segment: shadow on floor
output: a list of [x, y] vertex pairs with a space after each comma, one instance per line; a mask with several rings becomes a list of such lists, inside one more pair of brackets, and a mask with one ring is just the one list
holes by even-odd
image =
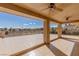
[[75, 39], [71, 38], [62, 37], [61, 39], [63, 39], [71, 42], [75, 42], [79, 43], [79, 39]]
[[76, 42], [71, 53], [71, 56], [79, 56], [79, 43]]
[[68, 56], [66, 54], [61, 51], [51, 44], [50, 45], [46, 45], [51, 51], [53, 53], [57, 56]]
[[[20, 56], [25, 54], [36, 49], [41, 47], [47, 44], [43, 43], [41, 43], [41, 44], [34, 46], [30, 48], [26, 49], [23, 50], [10, 55], [11, 56]], [[54, 39], [49, 42], [52, 42], [58, 39], [58, 38]]]
[[51, 42], [58, 40], [60, 38], [56, 38], [50, 41]]
[[43, 46], [46, 44], [43, 43], [38, 45], [37, 45], [33, 47], [26, 49], [23, 50], [10, 55], [11, 56], [20, 56], [25, 54], [33, 50]]
[[71, 56], [79, 56], [79, 39], [75, 39], [71, 38], [62, 37], [62, 39], [75, 43], [73, 49], [71, 53]]

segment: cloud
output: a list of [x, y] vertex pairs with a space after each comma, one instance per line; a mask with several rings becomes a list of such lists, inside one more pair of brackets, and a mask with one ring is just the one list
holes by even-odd
[[37, 23], [28, 23], [31, 25], [35, 25]]
[[37, 23], [32, 23], [35, 24]]
[[33, 25], [33, 23], [28, 23], [31, 25]]
[[25, 25], [30, 25], [28, 24], [22, 24]]

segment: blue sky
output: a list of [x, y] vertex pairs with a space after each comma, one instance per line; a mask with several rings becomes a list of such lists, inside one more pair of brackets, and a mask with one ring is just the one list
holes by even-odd
[[[42, 21], [30, 18], [27, 18], [23, 17], [10, 14], [1, 12], [0, 15], [0, 28], [6, 28], [4, 27], [8, 28], [12, 27], [13, 28], [21, 27], [22, 28], [39, 28], [43, 27], [43, 22]], [[51, 25], [51, 27], [55, 27], [57, 25]]]

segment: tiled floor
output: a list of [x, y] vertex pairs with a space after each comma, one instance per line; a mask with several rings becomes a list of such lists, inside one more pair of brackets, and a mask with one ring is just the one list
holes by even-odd
[[67, 55], [70, 55], [72, 51], [74, 44], [74, 43], [66, 40], [60, 39], [59, 39], [55, 41], [51, 43], [51, 44], [61, 51]]
[[[33, 46], [43, 43], [43, 35], [41, 34], [36, 34], [34, 35], [28, 35], [22, 36], [10, 37], [3, 39], [0, 38], [0, 55], [9, 55], [17, 52], [27, 48], [27, 49]], [[53, 35], [53, 38], [56, 38], [56, 35]]]
[[[52, 56], [53, 55], [54, 56], [59, 54], [59, 55], [61, 55], [63, 54], [60, 54], [62, 51], [62, 53], [66, 55], [71, 55], [72, 50], [74, 46], [74, 44], [75, 43], [71, 42], [61, 39], [59, 39], [51, 43], [52, 44], [51, 48], [52, 46], [53, 53], [50, 48], [48, 50], [48, 47], [44, 46], [41, 47], [32, 51], [25, 54], [24, 55], [24, 56], [27, 55], [25, 56], [29, 55], [29, 57], [32, 53], [36, 55], [33, 56], [37, 55], [36, 56], [42, 55], [40, 56], [46, 56], [46, 55], [50, 56], [48, 55]], [[61, 51], [61, 52], [59, 53], [59, 51]], [[50, 51], [51, 51], [51, 52], [50, 53]]]
[[[41, 34], [37, 34], [35, 35], [27, 35], [23, 36], [9, 37], [4, 39], [0, 39], [0, 55], [9, 55], [17, 52], [23, 50], [27, 48], [28, 49], [29, 48], [40, 44], [43, 43], [43, 35]], [[52, 56], [60, 54], [61, 55], [65, 54], [66, 55], [71, 55], [73, 48], [75, 44], [74, 42], [66, 40], [67, 39], [63, 40], [65, 39], [57, 39], [59, 40], [54, 40], [56, 41], [51, 42], [52, 48], [53, 49], [51, 49], [45, 45], [42, 46], [36, 49], [32, 50], [27, 53], [23, 54], [23, 56]], [[63, 37], [72, 38], [79, 39], [77, 38], [79, 38], [78, 36], [71, 36], [63, 35]], [[57, 35], [53, 34], [55, 35], [51, 34], [53, 35], [50, 35], [51, 40], [57, 38]], [[73, 50], [79, 50], [77, 49], [79, 48], [75, 49]], [[75, 45], [79, 46], [78, 44]], [[76, 40], [78, 41], [79, 41], [79, 40]]]
[[32, 51], [23, 55], [24, 56], [54, 56], [54, 55], [45, 45]]

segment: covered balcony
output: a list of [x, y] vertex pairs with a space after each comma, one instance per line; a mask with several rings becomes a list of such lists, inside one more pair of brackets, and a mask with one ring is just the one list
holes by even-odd
[[[78, 34], [79, 36], [78, 30], [79, 22], [78, 18], [79, 20], [79, 4], [69, 3], [70, 4], [66, 3], [68, 4], [62, 3], [0, 3], [0, 12], [2, 12], [15, 15], [18, 16], [19, 16], [23, 17], [28, 18], [26, 17], [31, 18], [42, 21], [43, 23], [43, 30], [42, 34], [25, 35], [16, 36], [12, 37], [6, 37], [5, 39], [1, 39], [0, 37], [0, 55], [1, 55], [5, 56], [3, 55], [16, 56], [78, 56], [79, 54], [79, 38]], [[55, 24], [57, 25], [55, 29], [52, 30], [51, 28], [51, 24]], [[57, 32], [53, 33], [53, 31], [54, 30]], [[77, 33], [76, 35], [75, 33], [76, 31]], [[74, 33], [73, 35], [70, 34]]]

